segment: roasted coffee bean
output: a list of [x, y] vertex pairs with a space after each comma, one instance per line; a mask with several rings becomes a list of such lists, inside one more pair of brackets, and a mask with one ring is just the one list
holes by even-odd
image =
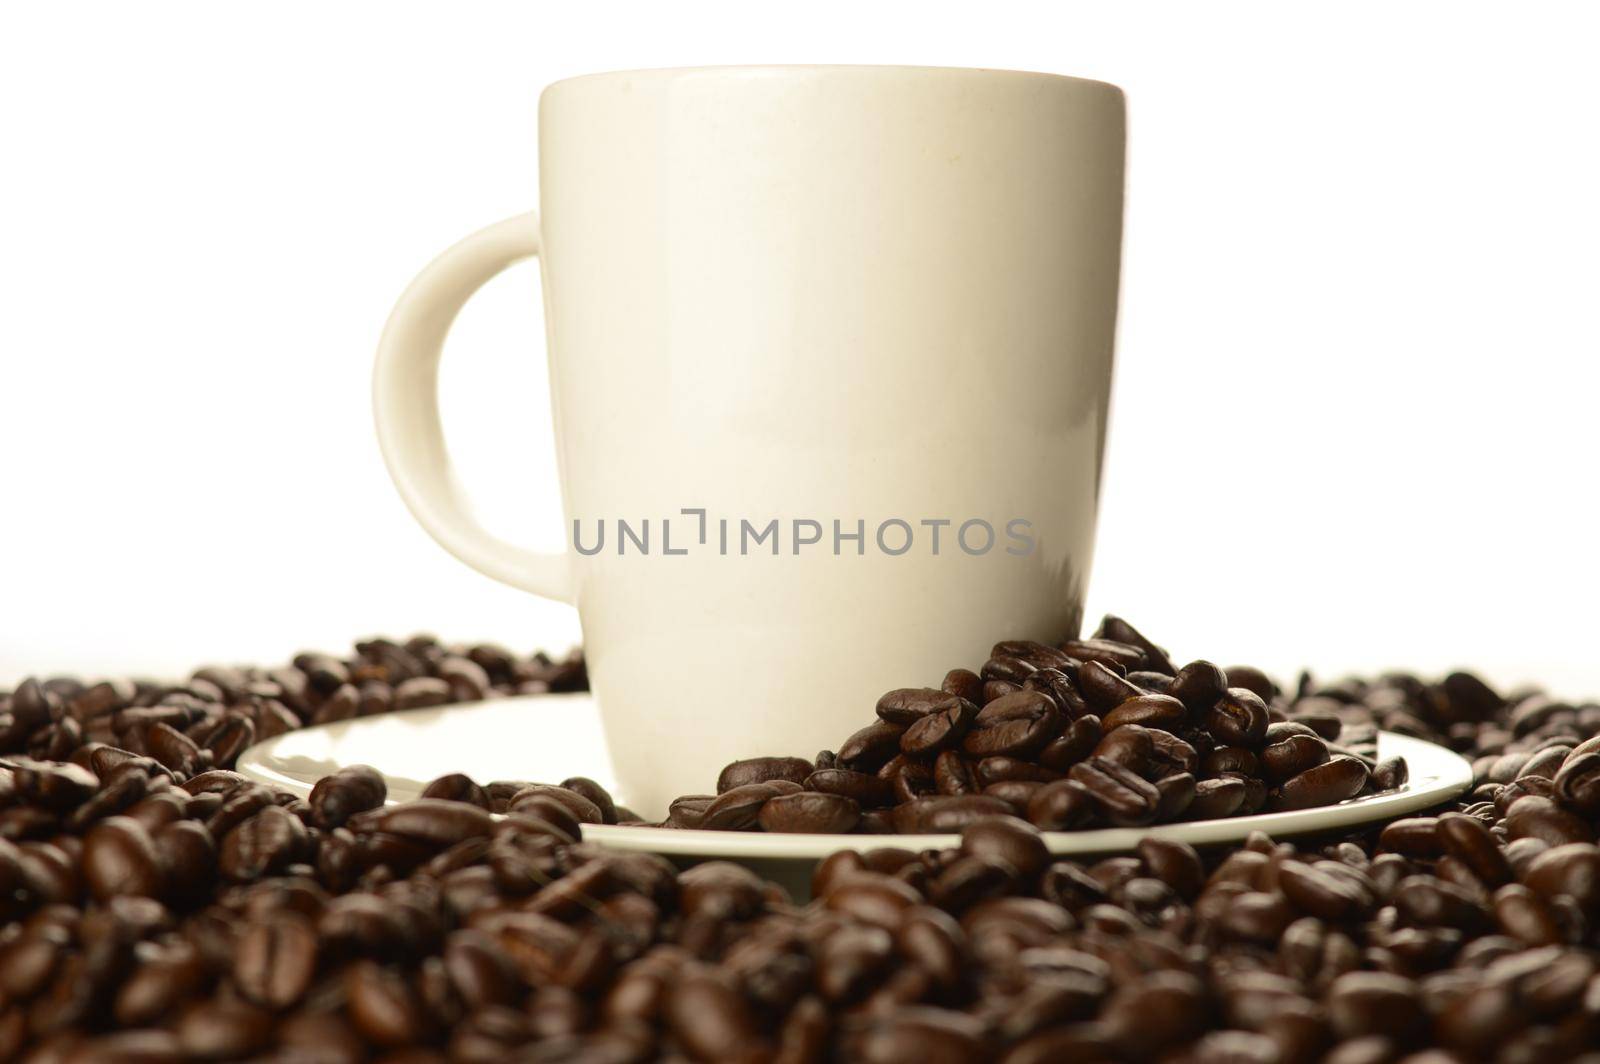
[[1146, 692], [1126, 680], [1122, 674], [1100, 661], [1087, 661], [1077, 672], [1077, 684], [1090, 711], [1102, 716], [1128, 699], [1138, 697]]
[[1012, 816], [996, 816], [973, 821], [962, 832], [961, 853], [1003, 860], [1024, 877], [1031, 878], [1040, 874], [1050, 862], [1050, 855], [1036, 828]]
[[918, 757], [935, 756], [938, 752], [959, 744], [979, 712], [976, 705], [963, 699], [952, 698], [947, 706], [936, 709], [912, 723], [900, 738], [900, 750], [906, 755]]
[[1096, 817], [1097, 806], [1089, 790], [1077, 781], [1066, 779], [1042, 785], [1030, 798], [1026, 810], [1027, 819], [1042, 830], [1057, 831], [1071, 831], [1090, 825]]
[[1172, 677], [1176, 670], [1167, 652], [1147, 638], [1123, 618], [1108, 614], [1103, 618], [1095, 634], [1096, 638], [1135, 648], [1142, 652], [1141, 668]]
[[766, 783], [775, 780], [786, 780], [801, 785], [814, 770], [811, 763], [801, 758], [783, 757], [762, 757], [733, 762], [723, 769], [717, 781], [717, 793], [722, 794], [737, 787], [755, 783]]
[[1229, 746], [1217, 746], [1200, 758], [1200, 771], [1207, 776], [1215, 776], [1229, 774], [1241, 777], [1255, 777], [1260, 771], [1260, 762], [1258, 756], [1252, 751], [1243, 747]]
[[1060, 712], [1048, 697], [1033, 691], [1018, 691], [986, 704], [976, 715], [962, 743], [962, 749], [971, 756], [978, 757], [1027, 755], [1035, 753], [1059, 733], [1064, 722]]
[[894, 796], [892, 783], [872, 775], [839, 768], [829, 768], [816, 770], [804, 780], [802, 785], [808, 790], [837, 795], [854, 800], [860, 806], [868, 807], [886, 805], [893, 801]]
[[220, 846], [218, 858], [219, 869], [223, 875], [236, 881], [251, 881], [269, 873], [281, 871], [302, 857], [307, 837], [304, 825], [290, 813], [280, 807], [268, 805], [227, 833]]
[[315, 928], [306, 916], [292, 912], [280, 912], [250, 926], [239, 939], [232, 970], [234, 980], [241, 993], [253, 1002], [274, 1010], [282, 1010], [298, 1002], [309, 988], [317, 966], [318, 938]]
[[934, 796], [922, 797], [898, 806], [893, 810], [893, 823], [897, 831], [908, 834], [957, 832], [980, 817], [1013, 812], [1010, 804], [1000, 799], [973, 794], [957, 796]]
[[1073, 767], [1068, 777], [1087, 790], [1097, 809], [1112, 824], [1118, 826], [1139, 826], [1154, 821], [1161, 796], [1154, 786], [1127, 768], [1102, 757], [1097, 756]]
[[1366, 785], [1368, 778], [1367, 766], [1355, 758], [1341, 755], [1303, 771], [1282, 784], [1277, 799], [1278, 808], [1287, 810], [1334, 804], [1355, 796]]
[[1195, 820], [1223, 819], [1237, 814], [1243, 806], [1246, 796], [1246, 788], [1242, 780], [1235, 777], [1222, 777], [1197, 780], [1195, 794], [1187, 811], [1188, 818]]
[[953, 750], [948, 750], [939, 754], [934, 763], [934, 780], [936, 792], [943, 795], [955, 796], [973, 793], [979, 789], [980, 785], [976, 779], [971, 765], [961, 753]]
[[757, 827], [761, 810], [770, 799], [778, 797], [785, 793], [773, 783], [755, 783], [740, 786], [721, 794], [706, 807], [701, 824], [704, 828], [714, 830], [751, 830]]
[[375, 830], [412, 840], [433, 849], [442, 849], [470, 839], [489, 836], [492, 826], [491, 814], [480, 807], [459, 802], [421, 798], [381, 810], [373, 822]]
[[803, 791], [769, 798], [760, 808], [757, 817], [760, 828], [769, 832], [838, 834], [850, 832], [859, 820], [861, 807], [855, 800], [840, 795]]
[[950, 671], [942, 682], [941, 689], [944, 693], [959, 696], [975, 703], [981, 703], [983, 699], [983, 679], [969, 670], [957, 668]]
[[354, 814], [381, 807], [387, 796], [387, 787], [381, 774], [374, 768], [364, 765], [352, 765], [341, 769], [319, 781], [312, 790], [309, 797], [314, 823], [321, 828], [328, 829], [341, 826]]
[[490, 799], [487, 791], [468, 776], [458, 773], [454, 773], [439, 777], [429, 783], [421, 793], [421, 797], [441, 799], [468, 803], [486, 809], [490, 808]]
[[1288, 732], [1275, 735], [1271, 731], [1280, 725], [1273, 725], [1269, 730], [1259, 754], [1259, 765], [1269, 782], [1280, 784], [1295, 776], [1328, 760], [1329, 756], [1327, 745], [1319, 736], [1305, 732]]
[[880, 720], [857, 731], [840, 746], [838, 752], [838, 762], [840, 766], [855, 771], [875, 771], [897, 753], [903, 728]]
[[1263, 741], [1270, 720], [1266, 704], [1256, 693], [1243, 687], [1231, 687], [1206, 712], [1204, 720], [1209, 730], [1222, 743], [1238, 747], [1253, 748]]
[[1002, 782], [1047, 782], [1060, 778], [1060, 774], [1050, 769], [1023, 759], [1000, 756], [983, 758], [974, 767], [973, 774], [980, 788]]
[[1277, 686], [1262, 670], [1249, 666], [1235, 665], [1225, 669], [1229, 687], [1245, 689], [1256, 695], [1262, 702], [1270, 702], [1277, 693]]
[[1159, 694], [1141, 694], [1128, 699], [1120, 703], [1103, 717], [1103, 727], [1108, 732], [1126, 725], [1138, 725], [1148, 728], [1169, 730], [1183, 723], [1188, 715], [1185, 705], [1175, 697]]
[[1600, 752], [1573, 753], [1568, 754], [1554, 778], [1554, 790], [1556, 796], [1564, 806], [1578, 814], [1592, 819], [1600, 814]]
[[1035, 690], [1051, 698], [1061, 712], [1070, 719], [1076, 719], [1089, 713], [1088, 705], [1071, 674], [1058, 669], [1049, 667], [1040, 669], [1029, 675], [1022, 686], [1024, 690]]
[[[587, 777], [571, 777], [559, 784], [562, 789], [577, 794], [586, 799], [598, 809], [601, 815], [601, 822], [607, 824], [617, 824], [619, 815], [618, 809], [610, 793], [599, 783]], [[808, 773], [810, 769], [809, 763], [796, 759], [800, 764], [805, 765]]]
[[1548, 798], [1534, 795], [1528, 795], [1518, 799], [1510, 805], [1505, 814], [1505, 829], [1511, 838], [1534, 837], [1552, 846], [1559, 846], [1574, 842], [1592, 842], [1595, 837], [1593, 828], [1585, 821]]
[[1179, 699], [1192, 711], [1200, 713], [1208, 710], [1225, 695], [1228, 685], [1227, 677], [1220, 668], [1208, 661], [1196, 660], [1179, 669], [1166, 693]]
[[96, 824], [85, 837], [81, 859], [85, 881], [96, 898], [103, 901], [119, 895], [156, 897], [161, 894], [163, 883], [162, 868], [150, 834], [140, 822], [125, 817], [111, 817]]
[[529, 784], [518, 789], [510, 799], [507, 811], [518, 811], [529, 810], [537, 812], [552, 804], [565, 810], [566, 814], [579, 823], [599, 824], [604, 822], [604, 815], [599, 807], [582, 795], [566, 788], [540, 784]]
[[1093, 715], [1084, 715], [1077, 718], [1067, 725], [1062, 735], [1046, 744], [1038, 756], [1039, 763], [1046, 768], [1061, 773], [1093, 753], [1103, 737], [1103, 731], [1100, 719]]

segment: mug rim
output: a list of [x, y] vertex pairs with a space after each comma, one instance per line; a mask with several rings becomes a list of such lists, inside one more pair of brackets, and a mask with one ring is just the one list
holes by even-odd
[[1126, 93], [1119, 85], [1103, 80], [1050, 72], [1002, 68], [901, 64], [713, 64], [696, 66], [625, 69], [593, 72], [561, 78], [546, 85], [539, 95], [541, 100], [554, 90], [580, 83], [622, 78], [665, 80], [688, 76], [723, 75], [746, 76], [772, 76], [829, 73], [866, 73], [936, 77], [943, 79], [976, 78], [1027, 79], [1110, 92], [1124, 98]]

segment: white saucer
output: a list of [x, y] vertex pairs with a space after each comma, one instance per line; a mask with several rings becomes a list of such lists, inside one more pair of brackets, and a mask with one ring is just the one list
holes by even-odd
[[[459, 771], [482, 783], [507, 779], [555, 784], [573, 776], [588, 776], [617, 793], [594, 703], [587, 693], [519, 697], [373, 716], [290, 732], [254, 746], [238, 759], [239, 772], [305, 796], [317, 780], [347, 764], [371, 764], [386, 773], [391, 803], [416, 797], [430, 779]], [[1131, 851], [1143, 837], [1157, 836], [1202, 845], [1238, 842], [1257, 829], [1274, 837], [1353, 830], [1372, 822], [1392, 819], [1446, 802], [1469, 789], [1473, 780], [1470, 763], [1445, 748], [1396, 733], [1379, 734], [1379, 757], [1403, 756], [1407, 761], [1410, 779], [1402, 788], [1325, 807], [1154, 827], [1044, 833], [1050, 851], [1065, 855], [1096, 855]], [[617, 849], [651, 852], [682, 859], [731, 859], [759, 863], [801, 861], [809, 863], [840, 849], [868, 850], [891, 846], [914, 850], [951, 847], [960, 840], [953, 834], [893, 835], [798, 835], [584, 825], [584, 838]]]

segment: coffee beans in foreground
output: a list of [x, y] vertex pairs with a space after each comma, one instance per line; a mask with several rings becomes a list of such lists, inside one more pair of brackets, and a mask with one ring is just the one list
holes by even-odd
[[[1307, 773], [1358, 754], [1331, 751], [1324, 761], [1300, 738], [1381, 726], [1440, 741], [1474, 758], [1479, 785], [1463, 801], [1344, 839], [1280, 844], [1254, 835], [1244, 846], [1206, 853], [1148, 838], [1135, 853], [1091, 862], [1054, 860], [1011, 798], [934, 791], [896, 802], [868, 798], [888, 818], [921, 800], [964, 828], [958, 846], [920, 854], [894, 847], [835, 854], [815, 868], [813, 902], [800, 907], [748, 869], [725, 861], [681, 869], [576, 841], [581, 821], [628, 819], [592, 781], [483, 784], [455, 775], [429, 786], [427, 799], [384, 807], [381, 776], [353, 767], [323, 781], [311, 801], [301, 801], [233, 774], [195, 729], [216, 718], [253, 720], [253, 699], [278, 701], [296, 722], [308, 719], [390, 650], [363, 652], [353, 661], [308, 656], [273, 681], [244, 670], [243, 688], [194, 681], [169, 694], [149, 685], [31, 682], [0, 698], [0, 1061], [1045, 1061], [1444, 1064], [1600, 1060], [1600, 709], [1525, 691], [1505, 698], [1480, 681], [1455, 673], [1438, 683], [1391, 675], [1372, 683], [1315, 684], [1303, 677], [1291, 696], [1258, 675], [1226, 669], [1227, 680], [1287, 718], [1236, 747], [1255, 756], [1258, 776], [1239, 753], [1213, 759], [1234, 773], [1198, 776], [1191, 804], [1246, 802], [1249, 778], [1270, 796]], [[1154, 790], [1159, 810], [1164, 782], [1130, 770], [1130, 758], [1189, 756], [1162, 739], [1062, 759], [1067, 775], [1046, 782], [1027, 777], [1062, 769], [1012, 746], [1046, 711], [1014, 699], [1004, 716], [1012, 751], [980, 774], [981, 762], [933, 759], [933, 777], [965, 774], [975, 783], [1038, 783], [1028, 803], [1069, 821], [1080, 815], [1143, 818]], [[785, 819], [841, 817], [859, 797], [902, 786], [836, 761], [730, 769], [715, 794], [678, 803], [707, 818], [771, 828]], [[1221, 699], [1220, 669], [1179, 670], [1167, 694], [1193, 709]], [[361, 679], [394, 692], [412, 678], [442, 679], [440, 647], [401, 678], [386, 663]], [[134, 750], [88, 738], [71, 705], [90, 722], [132, 713], [115, 730]], [[1350, 768], [1324, 770], [1307, 787], [1345, 789]], [[189, 738], [199, 752], [149, 732], [157, 722]], [[927, 695], [890, 704], [891, 716], [927, 702]], [[486, 670], [497, 690], [518, 665]], [[445, 680], [450, 698], [483, 685]]]
[[[1330, 805], [1406, 782], [1404, 761], [1377, 762], [1375, 718], [1365, 704], [1324, 697], [1307, 683], [1292, 693], [1282, 691], [1259, 670], [1198, 660], [1178, 668], [1164, 651], [1121, 618], [1108, 616], [1093, 637], [1053, 646], [1018, 639], [997, 643], [979, 672], [954, 668], [937, 688], [897, 688], [878, 699], [875, 719], [810, 762], [792, 756], [751, 758], [730, 764], [721, 772], [715, 795], [688, 796], [673, 804], [664, 827], [785, 832], [923, 833], [956, 831], [979, 818], [1010, 813], [1051, 831], [1143, 826]], [[773, 783], [800, 787], [801, 794], [760, 790]]]

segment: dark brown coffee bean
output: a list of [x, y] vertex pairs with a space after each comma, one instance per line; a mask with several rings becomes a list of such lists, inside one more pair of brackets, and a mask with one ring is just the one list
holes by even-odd
[[1023, 690], [1035, 690], [1051, 698], [1061, 712], [1069, 719], [1076, 719], [1089, 713], [1088, 703], [1070, 674], [1055, 668], [1041, 668], [1028, 676], [1022, 686]]
[[1265, 673], [1255, 667], [1235, 665], [1225, 669], [1229, 687], [1245, 689], [1256, 695], [1263, 702], [1270, 703], [1277, 692], [1277, 686]]
[[958, 796], [927, 796], [899, 805], [891, 812], [896, 831], [906, 834], [958, 832], [974, 821], [985, 816], [1013, 813], [1012, 806], [999, 799], [975, 794]]
[[1047, 782], [1060, 778], [1060, 774], [1044, 767], [1019, 758], [996, 756], [982, 759], [974, 765], [973, 775], [980, 787], [1002, 782]]
[[966, 669], [951, 669], [942, 682], [941, 689], [944, 693], [954, 695], [976, 703], [981, 703], [983, 699], [983, 680], [976, 674]]
[[1123, 675], [1100, 661], [1088, 661], [1077, 671], [1077, 684], [1089, 709], [1101, 716], [1127, 700], [1146, 693], [1125, 679]]
[[850, 832], [860, 819], [860, 807], [853, 799], [839, 795], [808, 791], [769, 798], [759, 809], [758, 820], [761, 829], [768, 832], [837, 834]]
[[1103, 727], [1107, 732], [1131, 724], [1151, 728], [1168, 730], [1183, 723], [1189, 713], [1184, 704], [1175, 697], [1159, 694], [1143, 694], [1128, 699], [1120, 703], [1103, 717]]
[[1274, 735], [1269, 727], [1267, 737], [1259, 753], [1259, 762], [1263, 773], [1269, 782], [1280, 784], [1295, 776], [1328, 760], [1329, 754], [1326, 743], [1318, 735], [1296, 732]]
[[454, 773], [439, 777], [429, 783], [421, 793], [421, 797], [468, 803], [486, 809], [490, 808], [490, 799], [486, 790], [468, 776], [458, 773]]
[[842, 744], [837, 752], [839, 766], [855, 771], [873, 772], [898, 753], [902, 728], [880, 720], [857, 731]]
[[968, 754], [980, 758], [1000, 755], [1021, 756], [1035, 753], [1059, 733], [1064, 723], [1060, 712], [1048, 697], [1033, 691], [1018, 691], [989, 703], [976, 715], [962, 743], [962, 749]]
[[1037, 829], [1029, 823], [1012, 816], [996, 816], [977, 819], [963, 829], [960, 851], [965, 854], [1003, 860], [1024, 877], [1031, 878], [1039, 874], [1051, 861], [1050, 855]]
[[723, 769], [717, 781], [717, 793], [722, 794], [737, 787], [755, 783], [766, 783], [775, 780], [786, 780], [801, 785], [814, 770], [811, 763], [801, 758], [783, 757], [762, 757], [733, 762]]
[[143, 825], [127, 817], [111, 817], [96, 824], [84, 838], [82, 864], [85, 881], [96, 898], [102, 901], [121, 895], [159, 897], [163, 886], [161, 867], [153, 841]]
[[1503, 853], [1487, 828], [1477, 819], [1456, 813], [1444, 813], [1439, 816], [1436, 828], [1440, 845], [1445, 852], [1464, 863], [1480, 883], [1492, 889], [1512, 880], [1511, 869]]
[[301, 858], [307, 839], [305, 826], [290, 813], [278, 806], [267, 806], [227, 833], [219, 847], [218, 866], [223, 875], [235, 881], [251, 881], [269, 873], [280, 871]]
[[954, 750], [948, 750], [939, 754], [934, 763], [934, 782], [936, 791], [941, 795], [956, 796], [975, 793], [980, 787], [970, 763], [962, 754]]
[[743, 785], [723, 793], [707, 806], [700, 826], [709, 830], [727, 830], [734, 831], [755, 830], [759, 825], [759, 818], [762, 807], [771, 799], [780, 796], [783, 792], [772, 783], [756, 783]]
[[701, 827], [707, 810], [716, 797], [711, 795], [691, 795], [678, 797], [670, 804], [667, 826], [688, 829], [697, 829]]
[[310, 920], [298, 913], [282, 912], [248, 926], [239, 940], [232, 971], [235, 984], [248, 1000], [274, 1010], [283, 1010], [297, 1003], [309, 988], [317, 966], [318, 944], [317, 933]]
[[738, 989], [725, 975], [712, 969], [696, 966], [683, 971], [669, 986], [664, 1010], [667, 1023], [675, 1036], [694, 1059], [706, 1061], [747, 1059], [760, 1051], [763, 1041], [758, 1023]]
[[1112, 824], [1118, 826], [1138, 826], [1152, 822], [1158, 809], [1160, 794], [1154, 786], [1124, 766], [1098, 756], [1074, 766], [1068, 776], [1087, 790], [1100, 813]]
[[1427, 1018], [1415, 984], [1409, 979], [1383, 972], [1352, 972], [1336, 978], [1329, 990], [1327, 998], [1329, 1017], [1336, 1031], [1345, 1039], [1379, 1034], [1403, 1042], [1411, 1039], [1426, 1026]]
[[1167, 652], [1147, 638], [1126, 620], [1107, 613], [1096, 631], [1096, 638], [1135, 648], [1142, 652], [1141, 667], [1167, 676], [1175, 675], [1176, 670]]
[[580, 823], [599, 824], [604, 822], [604, 815], [600, 808], [581, 794], [562, 787], [540, 784], [529, 784], [516, 791], [509, 801], [508, 811], [528, 811], [540, 812], [540, 808], [552, 803], [564, 809], [571, 818]]
[[1277, 797], [1277, 808], [1287, 810], [1334, 804], [1355, 796], [1366, 784], [1368, 777], [1367, 767], [1356, 758], [1340, 755], [1316, 766], [1305, 770], [1282, 784]]
[[1570, 843], [1551, 847], [1532, 859], [1521, 876], [1526, 885], [1548, 902], [1556, 902], [1563, 898], [1570, 898], [1585, 915], [1592, 919], [1600, 918], [1600, 847], [1587, 843]]
[[816, 770], [803, 781], [803, 786], [808, 790], [837, 795], [854, 800], [860, 806], [872, 807], [890, 804], [894, 797], [892, 783], [873, 775], [837, 768]]
[[1231, 746], [1217, 746], [1202, 756], [1200, 760], [1200, 770], [1204, 775], [1213, 776], [1228, 774], [1243, 777], [1256, 777], [1260, 771], [1259, 757], [1252, 751], [1243, 747]]
[[1157, 763], [1152, 730], [1135, 724], [1130, 724], [1106, 733], [1093, 750], [1092, 755], [1118, 764], [1141, 776], [1152, 775]]
[[1554, 913], [1542, 898], [1527, 887], [1513, 882], [1501, 888], [1494, 894], [1492, 911], [1496, 925], [1501, 932], [1530, 946], [1557, 945], [1563, 938], [1561, 927]]
[[493, 826], [491, 815], [481, 807], [459, 802], [420, 798], [382, 810], [374, 823], [377, 830], [413, 840], [431, 848], [440, 849], [460, 843], [468, 839], [488, 836]]
[[935, 710], [912, 723], [901, 737], [900, 748], [905, 755], [916, 757], [928, 757], [959, 744], [979, 712], [976, 705], [963, 699], [951, 698], [949, 706]]
[[448, 681], [432, 677], [419, 676], [404, 680], [394, 687], [394, 705], [396, 709], [403, 710], [432, 707], [447, 704], [452, 700], [452, 690]]
[[1005, 656], [993, 656], [985, 662], [978, 674], [986, 681], [995, 681], [1007, 683], [1020, 688], [1030, 675], [1037, 670], [1037, 666], [1023, 659]]
[[1555, 795], [1563, 805], [1578, 814], [1592, 819], [1600, 814], [1600, 752], [1574, 753], [1568, 755], [1554, 778]]
[[1039, 764], [1059, 773], [1063, 773], [1073, 765], [1089, 756], [1101, 741], [1103, 732], [1100, 719], [1093, 714], [1078, 717], [1067, 725], [1062, 735], [1050, 741], [1038, 754]]
[[11, 762], [13, 786], [19, 796], [47, 811], [62, 812], [69, 811], [92, 796], [98, 785], [97, 776], [77, 765], [13, 758]]
[[1595, 837], [1593, 828], [1584, 820], [1563, 808], [1549, 798], [1533, 795], [1518, 798], [1507, 810], [1505, 816], [1505, 828], [1510, 838], [1535, 837], [1554, 847], [1576, 842], [1593, 842]]
[[417, 1043], [425, 1034], [424, 1015], [415, 993], [401, 975], [372, 961], [360, 959], [346, 970], [344, 985], [349, 1019], [360, 1033], [371, 1042], [380, 1046], [397, 1047]]
[[1173, 682], [1166, 693], [1179, 699], [1192, 711], [1199, 713], [1207, 711], [1226, 694], [1228, 684], [1227, 677], [1219, 667], [1208, 661], [1196, 660], [1186, 665], [1177, 672]]
[[1068, 779], [1045, 784], [1033, 793], [1026, 808], [1027, 819], [1042, 830], [1053, 831], [1069, 831], [1088, 826], [1096, 816], [1096, 805], [1089, 791], [1081, 783]]
[[387, 788], [383, 777], [376, 769], [366, 765], [350, 765], [322, 779], [313, 787], [309, 798], [314, 824], [326, 829], [342, 826], [352, 815], [381, 807], [387, 796]]
[[1197, 792], [1197, 781], [1192, 774], [1185, 772], [1163, 776], [1155, 781], [1155, 785], [1159, 795], [1156, 820], [1161, 823], [1176, 820], [1184, 816], [1192, 805]]
[[1205, 712], [1204, 724], [1220, 742], [1233, 746], [1253, 748], [1264, 739], [1270, 720], [1265, 702], [1253, 692], [1242, 687], [1232, 687]]
[[[559, 786], [564, 790], [577, 794], [586, 799], [598, 809], [601, 815], [601, 822], [607, 824], [616, 824], [618, 820], [618, 812], [614, 800], [608, 791], [596, 781], [586, 777], [572, 777], [563, 781]], [[808, 774], [811, 766], [801, 759], [792, 759], [806, 766]]]
[[1232, 776], [1197, 780], [1195, 794], [1186, 813], [1188, 819], [1193, 820], [1223, 819], [1237, 814], [1243, 805], [1246, 795], [1246, 788], [1242, 781]]

